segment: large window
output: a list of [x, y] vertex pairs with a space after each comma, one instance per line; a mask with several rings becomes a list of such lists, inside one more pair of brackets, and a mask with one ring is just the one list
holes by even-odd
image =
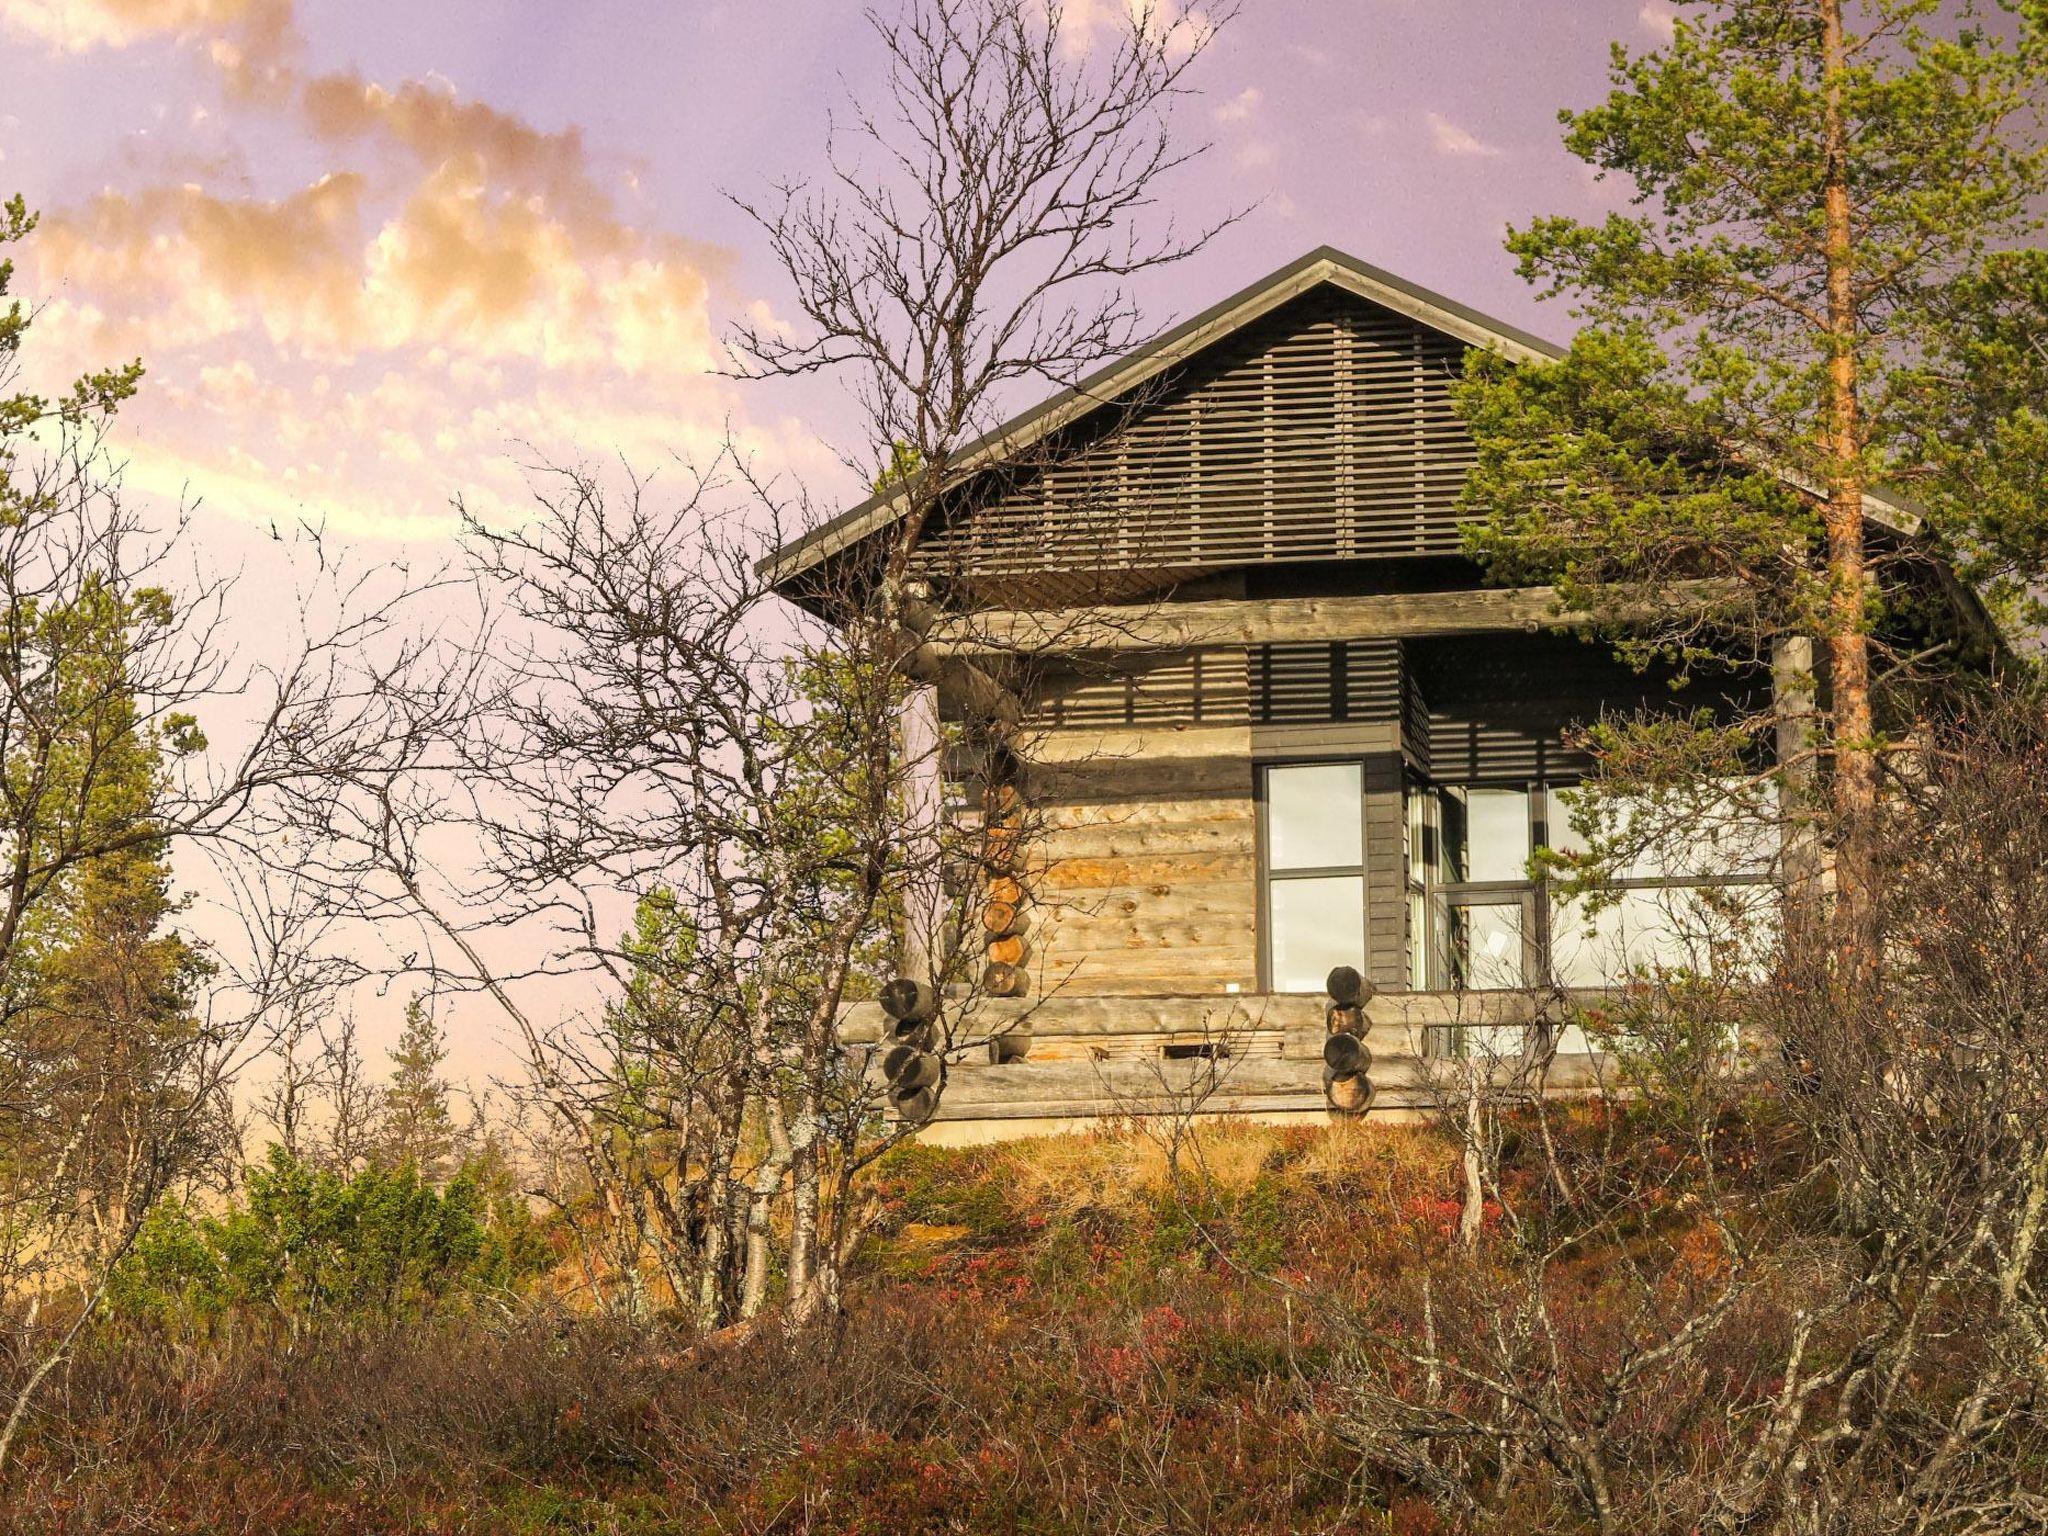
[[1321, 991], [1330, 970], [1337, 965], [1365, 966], [1365, 834], [1363, 769], [1357, 762], [1269, 767], [1262, 775], [1264, 843], [1263, 907], [1269, 987], [1278, 992]]
[[1530, 797], [1522, 790], [1415, 784], [1408, 794], [1409, 985], [1421, 990], [1520, 988], [1535, 974], [1540, 935], [1537, 892], [1529, 873], [1531, 850], [1542, 834], [1532, 823]]
[[[1702, 974], [1739, 975], [1758, 970], [1775, 936], [1778, 905], [1774, 882], [1779, 830], [1773, 803], [1740, 813], [1709, 792], [1695, 808], [1616, 809], [1614, 813], [1638, 849], [1631, 861], [1614, 873], [1602, 903], [1553, 899], [1548, 916], [1548, 963], [1557, 983], [1569, 987], [1599, 987], [1634, 975], [1682, 969]], [[1550, 789], [1546, 796], [1550, 846], [1566, 852], [1583, 851], [1572, 828], [1570, 790]], [[1639, 813], [1643, 827], [1627, 825]]]
[[[1406, 933], [1384, 938], [1389, 947], [1405, 936], [1408, 985], [1421, 991], [1508, 990], [1555, 985], [1578, 989], [1608, 986], [1643, 973], [1680, 968], [1724, 975], [1752, 968], [1773, 937], [1777, 822], [1769, 810], [1716, 814], [1710, 794], [1695, 815], [1649, 814], [1674, 829], [1662, 837], [1644, 837], [1635, 861], [1615, 872], [1601, 901], [1567, 900], [1535, 871], [1536, 850], [1581, 851], [1572, 828], [1571, 786], [1448, 785], [1411, 780], [1405, 789], [1404, 849]], [[1367, 966], [1367, 839], [1363, 767], [1357, 763], [1269, 766], [1261, 776], [1263, 843], [1262, 915], [1268, 987], [1281, 992], [1318, 992], [1333, 965]]]

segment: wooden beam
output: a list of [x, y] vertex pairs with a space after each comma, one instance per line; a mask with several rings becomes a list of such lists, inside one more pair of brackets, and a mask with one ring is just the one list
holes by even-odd
[[[1143, 606], [1031, 610], [993, 610], [935, 619], [928, 631], [931, 648], [951, 657], [1013, 653], [1147, 651], [1511, 632], [1582, 626], [1594, 621], [1592, 614], [1563, 610], [1554, 588], [1545, 586], [1321, 597], [1211, 600]], [[1680, 608], [1706, 604], [1715, 594], [1711, 583], [1678, 583], [1654, 605]]]
[[931, 630], [931, 644], [948, 654], [963, 655], [1024, 651], [1143, 651], [1527, 630], [1562, 622], [1553, 588], [1541, 587], [1329, 597], [1208, 600], [1114, 608], [990, 611], [948, 618]]
[[[1038, 1038], [1166, 1034], [1189, 1038], [1243, 1034], [1321, 1035], [1327, 999], [1319, 994], [1191, 994], [1144, 996], [1095, 996], [1058, 992], [1030, 999], [978, 999], [962, 1027], [969, 1037], [1026, 1022]], [[1546, 1000], [1530, 991], [1495, 992], [1382, 992], [1366, 1005], [1369, 1045], [1390, 1058], [1405, 1048], [1396, 1043], [1409, 1032], [1445, 1025], [1500, 1026], [1534, 1022]], [[850, 1045], [879, 1040], [883, 1016], [878, 1004], [850, 1003], [840, 1019], [839, 1034]], [[1604, 989], [1580, 989], [1569, 994], [1575, 1003], [1593, 1004], [1611, 997]]]
[[937, 610], [920, 598], [909, 598], [903, 604], [904, 622], [912, 640], [901, 664], [905, 673], [916, 681], [935, 687], [942, 695], [957, 702], [967, 714], [984, 722], [1015, 728], [1026, 716], [1022, 703], [1013, 692], [958, 652], [927, 639], [941, 619]]

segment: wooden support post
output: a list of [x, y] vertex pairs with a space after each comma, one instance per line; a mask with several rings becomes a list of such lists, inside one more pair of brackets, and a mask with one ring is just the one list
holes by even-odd
[[919, 980], [936, 980], [944, 964], [941, 935], [946, 907], [942, 853], [943, 782], [937, 690], [929, 684], [912, 688], [900, 708], [899, 733], [903, 765], [904, 930], [902, 937], [903, 974]]
[[1794, 635], [1777, 638], [1771, 656], [1776, 751], [1781, 770], [1781, 856], [1785, 895], [1785, 926], [1788, 939], [1812, 933], [1821, 915], [1822, 858], [1818, 822], [1820, 808], [1816, 759], [1814, 645], [1809, 636]]

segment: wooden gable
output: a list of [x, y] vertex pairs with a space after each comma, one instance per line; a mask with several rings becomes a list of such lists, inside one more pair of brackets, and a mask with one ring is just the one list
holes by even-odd
[[1114, 401], [963, 485], [946, 519], [927, 533], [918, 556], [926, 573], [980, 580], [1028, 573], [1146, 571], [1156, 579], [1184, 580], [1205, 571], [1252, 565], [1456, 554], [1458, 503], [1475, 448], [1450, 399], [1450, 386], [1462, 369], [1466, 343], [1330, 283], [1309, 289], [1169, 370], [1126, 399]]

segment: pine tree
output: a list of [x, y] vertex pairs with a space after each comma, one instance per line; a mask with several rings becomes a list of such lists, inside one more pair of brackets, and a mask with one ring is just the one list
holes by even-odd
[[[1575, 299], [1590, 323], [1561, 364], [1519, 371], [1481, 359], [1463, 392], [1482, 450], [1470, 497], [1486, 515], [1473, 547], [1502, 577], [1556, 579], [1567, 599], [1639, 616], [1646, 592], [1678, 578], [1718, 581], [1714, 609], [1638, 635], [1638, 644], [1695, 657], [1798, 633], [1819, 640], [1828, 696], [1823, 739], [1838, 835], [1836, 945], [1848, 976], [1869, 976], [1877, 963], [1870, 836], [1884, 743], [1873, 699], [1873, 636], [1885, 611], [1871, 584], [1885, 555], [1868, 537], [1866, 493], [1897, 484], [1955, 485], [1968, 476], [1982, 441], [1933, 446], [1930, 420], [1967, 420], [1968, 380], [1927, 365], [1960, 349], [1990, 320], [1985, 282], [2007, 247], [2039, 228], [2038, 199], [2048, 181], [2036, 116], [2048, 65], [2048, 8], [2038, 0], [1679, 0], [1684, 10], [1668, 47], [1634, 56], [1616, 44], [1608, 99], [1586, 111], [1563, 113], [1568, 148], [1592, 167], [1634, 185], [1634, 207], [1594, 225], [1554, 216], [1510, 233], [1524, 278]], [[1963, 496], [1936, 497], [1933, 541], [1989, 553], [2009, 569], [2041, 568], [2043, 509], [2004, 502], [2000, 519]]]
[[404, 1027], [396, 1044], [388, 1053], [392, 1075], [385, 1089], [378, 1137], [379, 1161], [389, 1167], [413, 1166], [428, 1182], [443, 1182], [451, 1173], [456, 1136], [448, 1101], [449, 1087], [439, 1073], [448, 1053], [445, 1040], [423, 998], [416, 996], [407, 1003]]
[[[135, 727], [131, 701], [115, 740], [96, 751], [96, 782], [84, 803], [95, 828], [89, 835], [113, 845], [126, 832], [138, 840], [74, 869], [37, 920], [51, 940], [35, 960], [20, 1024], [42, 1083], [42, 1104], [52, 1137], [63, 1139], [79, 1206], [88, 1212], [104, 1245], [112, 1247], [160, 1194], [168, 1175], [191, 1172], [228, 1140], [224, 1106], [197, 1102], [190, 1058], [202, 1044], [193, 1002], [208, 968], [203, 955], [167, 926], [177, 911], [166, 847], [148, 834], [163, 761], [156, 736]], [[94, 680], [87, 686], [118, 696], [119, 687]], [[103, 615], [109, 626], [123, 622], [118, 615]]]

